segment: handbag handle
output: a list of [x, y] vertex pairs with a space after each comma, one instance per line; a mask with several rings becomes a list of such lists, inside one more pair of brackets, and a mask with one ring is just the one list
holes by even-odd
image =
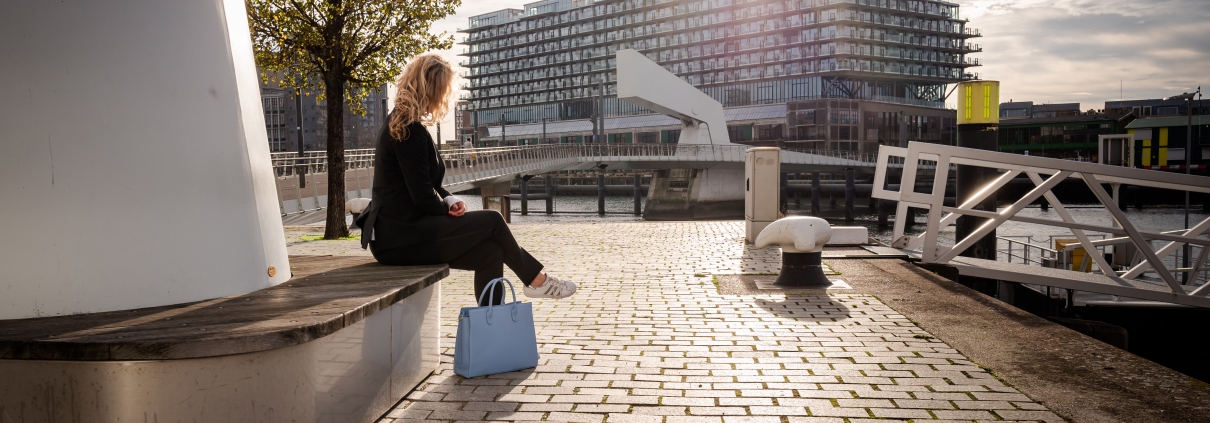
[[[490, 297], [494, 298], [494, 292], [500, 281], [508, 284], [508, 288], [512, 295], [512, 302], [517, 302], [515, 291], [510, 281], [505, 278], [501, 277], [489, 281], [488, 285], [485, 287], [478, 300], [478, 304], [482, 304], [485, 295], [489, 295], [489, 287], [490, 289]], [[489, 310], [493, 305], [489, 303]]]
[[[508, 279], [502, 277], [489, 281], [488, 285], [480, 295], [479, 304], [481, 304], [483, 300], [483, 295], [489, 294], [490, 298], [494, 298], [494, 292], [500, 281], [502, 281], [507, 284], [512, 295], [513, 303], [517, 302], [515, 291], [511, 283]], [[489, 303], [486, 317], [486, 321], [490, 326], [492, 317], [494, 304]], [[517, 312], [516, 307], [512, 308], [511, 318], [513, 321], [517, 321]], [[488, 288], [490, 288], [490, 295], [488, 289]]]

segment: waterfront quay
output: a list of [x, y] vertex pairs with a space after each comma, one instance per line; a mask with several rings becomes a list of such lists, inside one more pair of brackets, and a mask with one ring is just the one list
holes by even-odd
[[[514, 223], [514, 235], [553, 273], [579, 282], [581, 290], [568, 300], [532, 300], [542, 361], [536, 369], [471, 379], [453, 374], [452, 363], [457, 310], [472, 303], [471, 272], [454, 270], [442, 283], [442, 366], [380, 420], [385, 423], [431, 421], [690, 422], [1042, 421], [1047, 422], [1210, 422], [1210, 385], [1176, 372], [970, 290], [900, 259], [825, 259], [833, 279], [841, 279], [851, 288], [808, 291], [762, 291], [734, 281], [778, 273], [781, 255], [776, 247], [757, 249], [743, 243], [743, 221], [653, 222]], [[286, 227], [288, 249], [292, 255], [369, 255], [356, 240], [308, 241], [319, 227]]]

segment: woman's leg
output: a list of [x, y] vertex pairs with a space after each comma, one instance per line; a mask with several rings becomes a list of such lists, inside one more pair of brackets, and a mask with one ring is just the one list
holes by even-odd
[[498, 212], [487, 210], [467, 212], [462, 218], [471, 220], [461, 229], [465, 231], [486, 232], [485, 236], [499, 248], [502, 255], [503, 263], [509, 267], [518, 277], [523, 284], [527, 286], [541, 273], [544, 266], [525, 250], [519, 246], [507, 224]]
[[[494, 211], [473, 211], [457, 219], [469, 219], [462, 227], [442, 237], [428, 242], [378, 251], [371, 243], [371, 251], [379, 263], [394, 265], [416, 265], [446, 263], [455, 269], [475, 271], [475, 296], [477, 300], [488, 281], [503, 276], [503, 265], [507, 265], [518, 276], [520, 284], [527, 286], [541, 273], [543, 266], [531, 255], [519, 246], [501, 215]], [[493, 302], [499, 305], [503, 290], [498, 288]], [[519, 291], [523, 286], [515, 286]]]

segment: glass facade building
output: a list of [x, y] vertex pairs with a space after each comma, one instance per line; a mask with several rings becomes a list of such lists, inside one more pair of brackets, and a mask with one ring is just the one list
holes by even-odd
[[[645, 114], [649, 111], [615, 98], [615, 52], [621, 48], [637, 50], [729, 108], [780, 104], [785, 117], [779, 122], [734, 122], [733, 141], [760, 143], [810, 142], [809, 148], [841, 147], [840, 141], [854, 149], [897, 139], [906, 120], [910, 139], [944, 140], [943, 131], [952, 129], [954, 112], [944, 108], [947, 85], [978, 76], [969, 70], [979, 63], [966, 55], [982, 50], [969, 40], [980, 35], [959, 16], [959, 5], [945, 1], [907, 0], [548, 0], [471, 17], [462, 42], [466, 80], [460, 108], [467, 113], [459, 132], [486, 137], [486, 127], [591, 118], [602, 112], [606, 118]], [[627, 136], [615, 139], [635, 141], [651, 137]]]

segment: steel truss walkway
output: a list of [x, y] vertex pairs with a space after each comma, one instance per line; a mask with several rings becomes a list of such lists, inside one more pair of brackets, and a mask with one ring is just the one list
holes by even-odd
[[[1210, 283], [1194, 284], [1205, 267], [1210, 239], [1203, 237], [1210, 228], [1210, 217], [1187, 229], [1160, 233], [1140, 231], [1118, 206], [1116, 194], [1122, 184], [1189, 192], [1210, 193], [1210, 178], [1163, 172], [913, 142], [906, 148], [882, 146], [879, 152], [873, 197], [898, 202], [892, 246], [906, 250], [926, 263], [954, 266], [961, 275], [1068, 289], [1200, 307], [1210, 307]], [[1007, 220], [1065, 228], [1069, 230], [1084, 250], [1097, 253], [1087, 254], [1095, 265], [1094, 273], [962, 257], [957, 256]], [[904, 164], [901, 186], [914, 187], [920, 161], [933, 162], [937, 168], [947, 168], [951, 165], [966, 165], [997, 169], [1002, 173], [973, 198], [956, 207], [944, 206], [944, 197], [948, 180], [946, 172], [935, 172], [931, 193], [893, 191], [881, 188], [887, 185], [886, 165], [901, 157]], [[1115, 222], [1114, 226], [1099, 226], [1076, 221], [1050, 190], [1066, 179], [1083, 180]], [[997, 191], [1018, 175], [1026, 175], [1036, 186], [1018, 200], [996, 212], [973, 210], [973, 206]], [[946, 247], [939, 242], [939, 233], [963, 215], [991, 219], [973, 233]], [[1098, 250], [1106, 246], [1132, 244], [1139, 254], [1130, 266], [1117, 271]], [[927, 229], [918, 236], [904, 236], [908, 207], [928, 210]], [[1059, 216], [1060, 220], [1018, 216], [1019, 211], [1043, 197]], [[1187, 243], [1200, 251], [1191, 267], [1178, 268], [1175, 259], [1170, 265], [1164, 260]], [[1108, 233], [1112, 238], [1092, 240], [1087, 232]], [[1189, 283], [1182, 284], [1175, 275], [1187, 273]], [[1113, 195], [1104, 186], [1109, 184]]]
[[[746, 150], [752, 146], [736, 144], [722, 145], [638, 144], [547, 144], [519, 146], [440, 150], [439, 154], [447, 169], [444, 185], [452, 193], [495, 183], [510, 181], [519, 176], [533, 175], [562, 170], [606, 169], [611, 170], [664, 169], [743, 168]], [[324, 152], [308, 152], [301, 157], [296, 153], [273, 153], [273, 162], [283, 214], [319, 209], [326, 205], [326, 160]], [[852, 167], [860, 174], [872, 174], [875, 166], [875, 155], [844, 151], [782, 151], [782, 170], [793, 172], [839, 172]], [[346, 188], [348, 198], [369, 197], [374, 157], [373, 149], [346, 150]], [[297, 175], [300, 169], [305, 169], [308, 182], [305, 188], [299, 188]]]

